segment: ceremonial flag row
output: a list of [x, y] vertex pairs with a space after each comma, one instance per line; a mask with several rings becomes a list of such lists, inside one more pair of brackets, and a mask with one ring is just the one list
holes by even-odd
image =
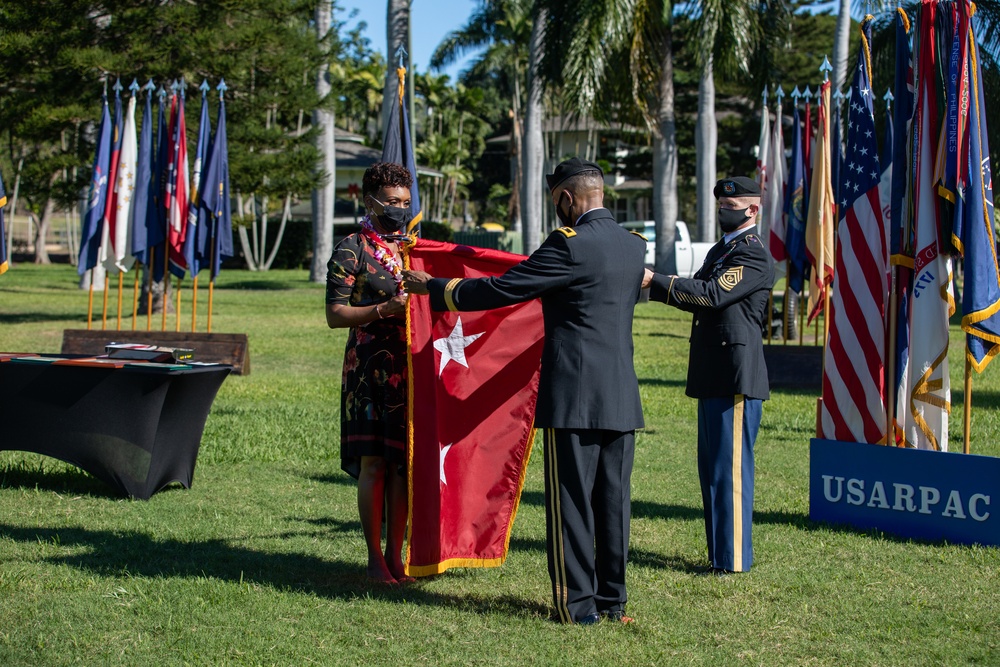
[[228, 148], [225, 129], [224, 81], [219, 84], [219, 109], [215, 135], [210, 133], [206, 82], [201, 85], [202, 101], [194, 173], [189, 173], [183, 85], [172, 84], [167, 108], [168, 93], [161, 87], [159, 93], [157, 132], [154, 140], [152, 99], [155, 88], [151, 81], [147, 85], [141, 127], [137, 132], [136, 110], [140, 88], [134, 81], [123, 118], [120, 83], [115, 85], [113, 120], [106, 95], [103, 101], [87, 207], [83, 220], [78, 268], [80, 276], [100, 265], [109, 273], [125, 274], [136, 261], [149, 267], [151, 281], [162, 281], [166, 268], [180, 278], [189, 273], [195, 278], [202, 267], [210, 265], [212, 281], [217, 275], [224, 259], [233, 255], [231, 213], [229, 201]]
[[964, 259], [963, 329], [966, 333], [966, 416], [970, 410], [970, 369], [981, 372], [1000, 351], [1000, 264], [997, 257], [991, 175], [981, 64], [972, 20], [975, 5], [967, 0], [922, 0], [912, 19], [901, 9], [895, 10], [896, 55], [895, 78], [887, 94], [881, 151], [877, 137], [871, 64], [872, 16], [862, 22], [860, 44], [842, 121], [839, 91], [831, 96], [828, 83], [820, 87], [814, 142], [808, 100], [802, 125], [796, 88], [787, 176], [780, 86], [773, 124], [765, 104], [757, 169], [762, 189], [762, 222], [774, 260], [785, 265], [790, 289], [802, 293], [808, 284], [810, 319], [826, 310], [826, 344], [819, 435], [832, 439], [947, 450], [951, 396], [947, 355], [949, 318], [955, 311], [953, 259]]

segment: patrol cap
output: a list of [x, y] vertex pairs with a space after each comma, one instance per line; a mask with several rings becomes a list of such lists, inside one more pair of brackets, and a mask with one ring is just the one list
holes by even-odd
[[598, 171], [603, 178], [603, 171], [597, 164], [577, 157], [573, 157], [562, 162], [555, 168], [554, 173], [546, 175], [547, 186], [550, 192], [567, 179], [580, 173], [590, 171]]
[[714, 189], [713, 193], [716, 199], [723, 197], [761, 197], [761, 191], [759, 185], [752, 179], [747, 177], [740, 176], [736, 177], [723, 179], [718, 181]]

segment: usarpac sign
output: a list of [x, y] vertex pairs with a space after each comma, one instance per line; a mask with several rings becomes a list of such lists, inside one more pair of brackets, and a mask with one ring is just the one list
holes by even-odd
[[849, 525], [864, 529], [877, 529], [900, 536], [933, 541], [943, 540], [967, 544], [1000, 545], [1000, 458], [816, 439], [812, 439], [810, 450], [810, 518], [815, 521]]

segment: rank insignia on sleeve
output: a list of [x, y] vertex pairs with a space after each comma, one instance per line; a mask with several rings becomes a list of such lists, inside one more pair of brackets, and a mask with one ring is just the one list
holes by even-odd
[[566, 236], [567, 238], [571, 238], [577, 235], [577, 232], [571, 227], [567, 226], [563, 226], [556, 229], [555, 231], [559, 232]]
[[742, 280], [743, 266], [738, 266], [730, 268], [718, 278], [718, 282], [721, 288], [727, 292], [731, 290]]

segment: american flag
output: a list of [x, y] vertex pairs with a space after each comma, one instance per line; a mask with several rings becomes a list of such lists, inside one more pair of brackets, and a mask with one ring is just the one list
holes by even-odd
[[870, 73], [870, 48], [871, 20], [862, 23], [862, 40], [851, 88], [845, 162], [841, 174], [840, 218], [837, 232], [836, 259], [830, 338], [827, 346], [822, 395], [821, 436], [833, 440], [875, 443], [884, 442], [886, 430], [886, 412], [883, 398], [885, 339], [885, 316], [888, 293], [887, 274], [888, 261], [883, 218], [879, 194], [880, 170], [877, 150]]

